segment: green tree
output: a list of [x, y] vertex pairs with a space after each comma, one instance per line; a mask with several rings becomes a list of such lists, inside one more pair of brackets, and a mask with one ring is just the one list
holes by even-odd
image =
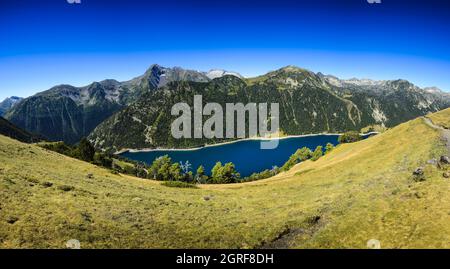
[[295, 155], [296, 155], [299, 161], [305, 161], [311, 158], [312, 156], [312, 152], [309, 148], [305, 147], [302, 148], [298, 150], [297, 151]]
[[233, 183], [237, 182], [240, 177], [240, 174], [236, 171], [235, 166], [232, 162], [228, 162], [230, 163], [226, 163], [223, 167], [223, 180], [225, 180], [221, 183]]
[[81, 160], [88, 161], [86, 162], [91, 162], [94, 160], [95, 150], [95, 149], [89, 141], [85, 138], [83, 138], [80, 142], [78, 146], [78, 150], [80, 155]]
[[323, 147], [321, 146], [317, 146], [315, 150], [312, 154], [311, 159], [313, 161], [319, 160], [318, 159], [323, 156]]
[[195, 178], [197, 182], [201, 183], [205, 183], [207, 178], [207, 176], [205, 174], [205, 170], [203, 166], [201, 165], [197, 169]]
[[222, 179], [222, 175], [223, 167], [221, 162], [217, 162], [214, 167], [213, 167], [211, 171], [211, 175], [213, 183], [217, 183], [217, 181], [221, 181]]
[[334, 149], [334, 145], [330, 143], [327, 143], [326, 147], [325, 148], [325, 154], [327, 154], [333, 150]]
[[137, 172], [134, 166], [128, 165], [124, 167], [123, 171], [125, 174], [132, 175], [136, 175]]
[[305, 147], [304, 147], [300, 149], [299, 149], [293, 154], [290, 157], [286, 163], [281, 167], [281, 171], [286, 171], [288, 170], [297, 164], [302, 161], [305, 161], [311, 158], [312, 154], [311, 150], [309, 148]]
[[157, 180], [170, 180], [170, 176], [171, 158], [167, 155], [165, 155], [160, 157], [155, 160], [154, 161], [150, 167], [150, 171], [149, 175], [154, 179]]
[[169, 171], [169, 180], [178, 181], [180, 181], [182, 178], [182, 171], [181, 167], [179, 163], [174, 163], [170, 166]]
[[147, 178], [148, 174], [148, 170], [146, 168], [145, 164], [141, 163], [136, 163], [135, 166], [136, 176], [140, 178]]
[[221, 162], [217, 162], [216, 164], [211, 171], [212, 179], [212, 183], [221, 184], [234, 183], [238, 181], [240, 177], [240, 174], [236, 171], [235, 166], [232, 162], [224, 164], [223, 166]]
[[193, 183], [194, 181], [194, 175], [192, 171], [190, 171], [186, 173], [183, 176], [183, 181], [190, 183]]
[[113, 159], [109, 156], [103, 153], [98, 153], [97, 151], [94, 156], [94, 163], [97, 165], [108, 168], [112, 168], [113, 166]]
[[358, 132], [354, 131], [349, 131], [351, 132], [347, 132], [341, 135], [338, 140], [339, 143], [353, 143], [362, 140], [362, 138]]

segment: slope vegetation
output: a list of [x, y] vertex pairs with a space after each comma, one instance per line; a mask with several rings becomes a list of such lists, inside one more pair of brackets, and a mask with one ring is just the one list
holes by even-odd
[[[448, 153], [439, 131], [426, 124], [423, 118], [418, 118], [369, 139], [352, 144], [341, 145], [318, 161], [301, 163], [288, 172], [266, 180], [243, 184], [223, 185], [207, 185], [197, 189], [181, 189], [164, 187], [158, 182], [113, 174], [106, 170], [50, 152], [33, 145], [28, 145], [0, 136], [0, 248], [64, 248], [68, 239], [79, 239], [82, 248], [346, 248], [366, 248], [368, 239], [379, 239], [382, 248], [450, 248], [450, 180], [444, 178], [442, 169], [426, 164], [429, 160]], [[415, 182], [411, 173], [419, 166], [424, 166], [425, 181]], [[450, 109], [438, 114], [441, 118], [450, 118]]]
[[44, 139], [40, 137], [32, 134], [14, 125], [8, 121], [1, 117], [0, 118], [0, 135], [2, 135], [7, 136], [20, 141], [27, 143], [39, 142], [40, 141]]

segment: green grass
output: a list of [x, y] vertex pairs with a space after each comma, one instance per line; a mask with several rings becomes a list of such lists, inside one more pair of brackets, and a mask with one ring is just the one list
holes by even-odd
[[185, 183], [187, 182], [175, 181], [165, 181], [161, 183], [162, 186], [178, 188], [198, 188], [195, 184]]
[[430, 115], [428, 116], [433, 122], [434, 123], [443, 127], [447, 129], [450, 129], [450, 114], [447, 109]]
[[[271, 247], [312, 248], [365, 248], [369, 239], [380, 239], [382, 248], [450, 248], [450, 180], [442, 178], [442, 171], [426, 164], [427, 160], [440, 156], [446, 150], [437, 131], [423, 123], [422, 119], [417, 119], [389, 130], [384, 133], [360, 142], [342, 145], [315, 162], [308, 161], [270, 179], [240, 184], [202, 186], [198, 189], [165, 187], [159, 182], [112, 174], [107, 170], [45, 150], [37, 146], [24, 144], [0, 135], [0, 248], [64, 248], [67, 240], [79, 239], [82, 248], [248, 248]], [[426, 166], [425, 182], [413, 182], [412, 171], [419, 166]], [[450, 110], [446, 110], [441, 117], [450, 117]]]

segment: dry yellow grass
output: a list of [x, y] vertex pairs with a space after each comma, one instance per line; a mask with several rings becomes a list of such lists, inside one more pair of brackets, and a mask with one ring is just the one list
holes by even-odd
[[[313, 248], [365, 248], [369, 239], [379, 239], [383, 248], [450, 248], [450, 180], [442, 178], [442, 171], [425, 163], [430, 159], [438, 157], [446, 151], [438, 131], [425, 124], [422, 119], [416, 119], [374, 137], [357, 143], [342, 145], [316, 162], [309, 161], [298, 165], [291, 170], [270, 179], [242, 184], [203, 186], [199, 189], [180, 189], [161, 186], [159, 182], [112, 174], [106, 170], [44, 150], [36, 146], [23, 144], [0, 136], [0, 248], [64, 248], [66, 240], [79, 239], [83, 248], [247, 248], [270, 247]], [[417, 166], [426, 166], [426, 182], [413, 182], [411, 175]], [[450, 110], [436, 114], [443, 119], [450, 117]], [[61, 191], [61, 186], [74, 187], [69, 191]], [[95, 174], [93, 180], [86, 177], [87, 173]]]
[[447, 129], [450, 129], [450, 114], [449, 109], [448, 109], [426, 116], [429, 118], [436, 124], [441, 126]]

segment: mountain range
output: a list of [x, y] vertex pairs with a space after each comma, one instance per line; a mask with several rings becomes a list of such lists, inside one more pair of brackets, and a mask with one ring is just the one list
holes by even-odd
[[[6, 113], [4, 117], [20, 127], [34, 133], [38, 133], [51, 140], [63, 141], [72, 144], [89, 135], [96, 126], [121, 109], [139, 99], [142, 95], [173, 81], [179, 81], [186, 80], [190, 81], [207, 82], [211, 80], [208, 76], [218, 77], [217, 72], [205, 73], [179, 68], [165, 68], [158, 65], [152, 65], [143, 75], [124, 82], [120, 82], [110, 79], [96, 82], [84, 87], [76, 87], [69, 85], [59, 85], [25, 99]], [[226, 75], [226, 71], [221, 71]]]
[[203, 94], [203, 102], [231, 103], [266, 102], [275, 102], [280, 104], [280, 130], [283, 134], [292, 135], [327, 132], [341, 132], [360, 129], [374, 124], [391, 127], [408, 120], [450, 107], [450, 95], [436, 88], [420, 88], [405, 80], [376, 81], [367, 79], [355, 79], [343, 80], [333, 76], [316, 73], [293, 66], [288, 66], [261, 76], [252, 78], [245, 78], [235, 72], [216, 70], [204, 72], [152, 65], [144, 74], [128, 81], [105, 80], [82, 87], [60, 85], [23, 100], [6, 112], [5, 118], [27, 131], [40, 134], [50, 140], [61, 140], [72, 144], [87, 136], [99, 148], [110, 151], [116, 151], [124, 148], [191, 147], [223, 141], [222, 139], [204, 140], [206, 139], [174, 140], [170, 134], [170, 124], [174, 118], [170, 114], [171, 105], [180, 102], [185, 102], [191, 105], [195, 94]]
[[224, 108], [226, 103], [280, 103], [280, 132], [286, 135], [294, 135], [316, 133], [337, 133], [353, 130], [358, 130], [371, 125], [390, 127], [417, 117], [446, 108], [450, 106], [450, 97], [442, 92], [430, 93], [404, 80], [383, 81], [355, 80], [341, 80], [334, 77], [317, 74], [291, 65], [259, 77], [246, 79], [233, 76], [224, 76], [208, 82], [176, 81], [144, 95], [136, 102], [117, 113], [101, 124], [88, 137], [99, 148], [115, 151], [127, 148], [179, 148], [196, 147], [224, 141], [227, 139], [174, 139], [170, 133], [170, 125], [176, 117], [171, 116], [169, 108], [179, 102], [185, 102], [193, 107], [193, 95], [203, 95], [203, 103], [210, 102], [220, 103]]
[[6, 98], [4, 101], [0, 102], [0, 116], [1, 116], [6, 112], [16, 105], [19, 101], [20, 102], [23, 98], [15, 96], [11, 96], [13, 97]]

